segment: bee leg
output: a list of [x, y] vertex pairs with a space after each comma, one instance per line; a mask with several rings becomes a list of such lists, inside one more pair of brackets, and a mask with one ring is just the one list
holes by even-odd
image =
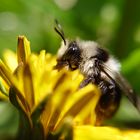
[[95, 60], [95, 66], [93, 72], [93, 74], [89, 76], [86, 77], [81, 83], [79, 87], [82, 88], [90, 83], [97, 85], [98, 85], [101, 80], [101, 76], [100, 65], [100, 61], [99, 60], [94, 58]]
[[94, 77], [90, 76], [86, 78], [80, 83], [79, 89], [80, 88], [82, 88], [89, 84], [89, 83], [93, 82]]
[[105, 80], [100, 82], [99, 86], [101, 90], [102, 95], [101, 96], [95, 110], [97, 116], [96, 121], [96, 125], [101, 125], [104, 120], [107, 119], [111, 118], [114, 115], [118, 108], [120, 103], [121, 95], [121, 91], [118, 86], [114, 83], [111, 83]]

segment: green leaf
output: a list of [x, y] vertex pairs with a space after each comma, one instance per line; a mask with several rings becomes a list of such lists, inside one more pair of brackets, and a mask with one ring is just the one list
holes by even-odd
[[4, 86], [0, 80], [0, 89], [1, 93], [2, 93], [6, 96], [8, 97], [8, 94]]
[[30, 140], [31, 138], [31, 133], [32, 123], [30, 119], [21, 107], [17, 99], [17, 97], [15, 93], [14, 88], [11, 87], [9, 93], [9, 98], [12, 104], [18, 109], [20, 117], [19, 129], [17, 137], [18, 140], [24, 140], [26, 137], [26, 140]]

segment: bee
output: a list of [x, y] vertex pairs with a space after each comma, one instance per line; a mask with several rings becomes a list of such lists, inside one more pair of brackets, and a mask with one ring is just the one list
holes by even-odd
[[120, 72], [121, 66], [118, 60], [116, 59], [111, 55], [110, 55], [106, 49], [101, 47], [97, 42], [91, 41], [86, 41], [77, 39], [72, 41], [67, 39], [65, 39], [64, 33], [59, 23], [57, 21], [57, 26], [55, 27], [55, 31], [60, 35], [62, 39], [62, 43], [60, 49], [58, 50], [57, 57], [57, 63], [55, 67], [55, 69], [61, 70], [64, 67], [68, 67], [68, 69], [72, 71], [78, 69], [84, 76], [84, 80], [83, 80], [80, 85], [80, 89], [84, 87], [90, 83], [92, 83], [96, 85], [100, 88], [101, 92], [101, 96], [98, 103], [97, 104], [95, 110], [97, 117], [96, 121], [96, 125], [100, 125], [104, 121], [103, 120], [111, 118], [116, 112], [117, 111], [120, 104], [121, 96], [123, 92], [128, 98], [133, 105], [140, 111], [140, 101], [139, 97], [135, 94], [131, 86], [121, 74]]

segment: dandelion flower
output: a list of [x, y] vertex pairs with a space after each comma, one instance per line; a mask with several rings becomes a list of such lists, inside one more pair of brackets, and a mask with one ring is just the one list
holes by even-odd
[[[19, 138], [24, 138], [33, 139], [42, 137], [42, 139], [52, 136], [59, 132], [60, 134], [64, 133], [60, 129], [73, 125], [78, 125], [86, 123], [90, 123], [94, 125], [96, 117], [94, 113], [94, 109], [98, 100], [100, 96], [99, 90], [93, 85], [89, 85], [82, 89], [78, 90], [80, 83], [83, 77], [79, 73], [78, 71], [73, 72], [69, 72], [65, 69], [60, 72], [52, 69], [56, 63], [56, 58], [50, 54], [42, 50], [39, 54], [31, 53], [29, 41], [23, 36], [18, 36], [17, 59], [17, 64], [15, 60], [15, 55], [10, 51], [6, 51], [5, 56], [5, 63], [0, 59], [0, 73], [1, 77], [7, 85], [7, 89], [8, 97], [11, 103], [19, 110], [20, 116], [20, 127]], [[9, 64], [9, 59], [14, 61]]]

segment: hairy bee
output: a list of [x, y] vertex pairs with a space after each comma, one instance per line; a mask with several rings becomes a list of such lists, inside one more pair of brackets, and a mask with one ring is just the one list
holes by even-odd
[[68, 67], [69, 69], [73, 71], [74, 70], [79, 69], [80, 71], [84, 76], [84, 80], [81, 82], [80, 87], [81, 88], [85, 86], [90, 83], [92, 83], [96, 85], [100, 88], [102, 94], [97, 105], [95, 110], [97, 116], [96, 125], [100, 125], [104, 119], [108, 119], [108, 118], [112, 117], [117, 110], [119, 106], [121, 97], [121, 93], [124, 93], [135, 107], [140, 111], [140, 99], [138, 98], [129, 84], [123, 77], [120, 73], [120, 70], [121, 66], [119, 62], [113, 56], [109, 54], [107, 50], [103, 48], [97, 43], [93, 41], [86, 41], [77, 39], [77, 40], [72, 41], [65, 39], [63, 31], [60, 25], [60, 24], [57, 23], [57, 27], [55, 27], [55, 31], [60, 35], [63, 40], [60, 48], [58, 51], [57, 60], [57, 64], [55, 67], [56, 69], [60, 69], [64, 67]]

